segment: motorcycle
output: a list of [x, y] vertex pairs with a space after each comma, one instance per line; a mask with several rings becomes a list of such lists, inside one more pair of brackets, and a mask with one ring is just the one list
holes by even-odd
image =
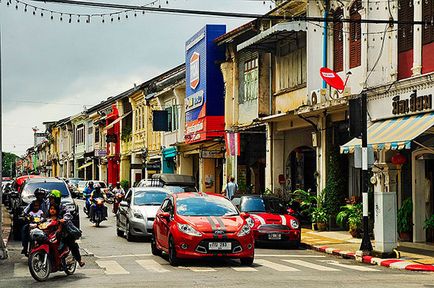
[[[38, 224], [39, 226], [42, 222], [43, 224], [44, 219], [39, 217], [33, 217], [28, 215], [24, 217], [24, 221], [29, 224], [29, 231], [30, 235], [33, 230], [38, 228]], [[34, 245], [34, 241], [29, 241], [28, 244], [27, 251], [31, 251], [32, 250]]]
[[116, 214], [119, 208], [120, 204], [120, 203], [124, 198], [124, 194], [120, 193], [116, 193], [113, 206], [113, 213]]
[[105, 220], [106, 220], [107, 214], [107, 208], [104, 204], [105, 202], [104, 198], [96, 198], [90, 209], [91, 209], [91, 216], [90, 220], [91, 222], [96, 224], [96, 227], [99, 227], [101, 222]]
[[89, 217], [90, 207], [91, 207], [90, 194], [86, 194], [83, 196], [85, 199], [85, 204], [83, 208], [84, 213]]
[[40, 282], [47, 280], [51, 272], [63, 271], [68, 275], [72, 275], [75, 271], [77, 266], [77, 262], [73, 257], [69, 249], [66, 245], [59, 251], [60, 242], [57, 236], [56, 229], [59, 223], [56, 219], [36, 225], [39, 227], [33, 229], [30, 234], [31, 239], [34, 243], [34, 246], [29, 255], [28, 264], [30, 273], [34, 279]]
[[109, 189], [108, 188], [105, 192], [106, 198], [106, 202], [109, 204], [113, 204], [115, 201], [115, 196], [111, 190]]

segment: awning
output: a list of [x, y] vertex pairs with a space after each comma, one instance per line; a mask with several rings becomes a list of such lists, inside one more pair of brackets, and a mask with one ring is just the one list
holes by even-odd
[[92, 165], [92, 162], [89, 162], [79, 167], [78, 166], [78, 170], [80, 170]]
[[[373, 148], [375, 150], [390, 150], [411, 149], [411, 141], [429, 129], [434, 125], [434, 113], [426, 113], [422, 114], [409, 116], [399, 118], [380, 121], [373, 123], [368, 129], [368, 146]], [[341, 153], [352, 153], [356, 147], [361, 147], [361, 139], [355, 138], [344, 145], [343, 144], [340, 148]]]
[[129, 112], [118, 118], [104, 128], [104, 131], [106, 131], [111, 128], [117, 123], [118, 123], [124, 118], [128, 116], [132, 111]]
[[277, 24], [255, 36], [237, 46], [237, 52], [253, 45], [257, 46], [258, 49], [267, 47], [268, 45], [273, 44], [277, 41], [279, 41], [287, 38], [292, 32], [305, 31], [307, 27], [306, 22], [298, 21], [289, 22], [281, 23]]
[[173, 158], [177, 155], [177, 151], [176, 147], [167, 147], [169, 148], [164, 148], [162, 152], [164, 160], [165, 159]]

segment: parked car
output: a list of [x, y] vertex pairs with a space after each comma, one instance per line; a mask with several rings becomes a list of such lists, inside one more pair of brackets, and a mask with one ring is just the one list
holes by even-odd
[[294, 215], [289, 215], [293, 213], [282, 200], [276, 197], [259, 195], [237, 195], [232, 199], [232, 203], [238, 207], [241, 212], [249, 213], [252, 220], [251, 222], [251, 226], [256, 243], [280, 243], [299, 248], [301, 237], [301, 229], [299, 221]]
[[153, 226], [156, 213], [164, 200], [170, 192], [169, 190], [157, 187], [138, 187], [129, 189], [124, 199], [121, 203], [118, 211], [116, 215], [117, 236], [125, 236], [128, 241], [130, 241], [135, 237], [147, 237], [152, 236]]
[[153, 255], [161, 255], [162, 251], [168, 253], [169, 263], [174, 266], [178, 265], [180, 259], [189, 258], [220, 257], [240, 259], [243, 265], [252, 265], [254, 260], [254, 237], [248, 222], [250, 218], [248, 214], [240, 213], [230, 201], [221, 195], [195, 192], [185, 193], [171, 194], [165, 199], [157, 213], [154, 223], [153, 237], [151, 243], [151, 248]]
[[136, 187], [160, 187], [165, 188], [169, 190], [174, 193], [187, 192], [197, 192], [196, 184], [194, 177], [186, 175], [172, 174], [154, 174], [151, 179], [142, 179]]
[[64, 204], [71, 214], [73, 218], [73, 222], [76, 227], [80, 228], [79, 210], [78, 206], [73, 199], [65, 182], [57, 178], [34, 178], [26, 181], [22, 188], [21, 197], [21, 211], [29, 204], [35, 199], [34, 192], [38, 188], [42, 188], [50, 191], [55, 189], [60, 191], [62, 196], [61, 200], [62, 204]]
[[77, 178], [68, 178], [68, 187], [70, 190], [72, 197], [76, 198], [79, 197], [78, 184], [81, 181], [83, 181], [83, 179]]

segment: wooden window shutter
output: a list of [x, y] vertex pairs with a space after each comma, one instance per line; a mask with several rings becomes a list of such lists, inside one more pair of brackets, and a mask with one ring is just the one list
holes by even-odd
[[434, 25], [431, 24], [434, 22], [434, 0], [422, 0], [422, 17], [423, 21], [425, 21], [429, 23], [430, 24], [423, 25], [422, 28], [422, 39], [423, 45], [428, 44], [434, 41]]
[[350, 69], [361, 65], [361, 46], [362, 42], [361, 31], [361, 16], [358, 11], [362, 8], [361, 1], [355, 1], [351, 7], [350, 16], [351, 21], [350, 24]]
[[[413, 26], [409, 24], [399, 24], [398, 27], [398, 52], [404, 52], [413, 49]], [[398, 21], [413, 21], [414, 17], [413, 0], [399, 0], [400, 8], [398, 11]], [[424, 1], [426, 0], [421, 0]]]
[[335, 22], [334, 21], [333, 28], [333, 40], [334, 48], [333, 46], [334, 51], [333, 60], [333, 69], [337, 72], [343, 71], [343, 43], [345, 37], [343, 33], [343, 23], [339, 22], [343, 17], [343, 12], [340, 8], [334, 13], [333, 17]]

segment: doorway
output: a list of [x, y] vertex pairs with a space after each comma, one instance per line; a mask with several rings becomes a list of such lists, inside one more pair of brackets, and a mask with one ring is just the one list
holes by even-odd
[[286, 190], [293, 192], [296, 190], [301, 189], [306, 191], [309, 189], [316, 193], [316, 184], [315, 171], [317, 171], [316, 166], [316, 151], [311, 148], [306, 146], [302, 146], [295, 149], [291, 152], [287, 159], [286, 164]]

